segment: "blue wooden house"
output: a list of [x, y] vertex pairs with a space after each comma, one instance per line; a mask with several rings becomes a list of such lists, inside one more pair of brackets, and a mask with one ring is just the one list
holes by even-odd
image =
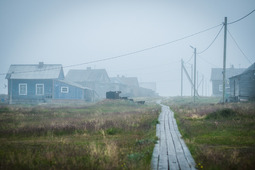
[[94, 97], [94, 92], [90, 89], [77, 84], [66, 81], [64, 75], [63, 69], [61, 64], [45, 64], [41, 61], [39, 64], [19, 65], [11, 65], [5, 79], [9, 80], [8, 81], [8, 96], [10, 104], [21, 103], [34, 103], [49, 102], [59, 100], [74, 100], [89, 101], [93, 101]]

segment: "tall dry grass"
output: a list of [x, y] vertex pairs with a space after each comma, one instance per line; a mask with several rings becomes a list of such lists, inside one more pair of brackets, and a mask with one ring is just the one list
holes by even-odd
[[195, 104], [189, 99], [172, 98], [171, 100], [165, 101], [175, 113], [175, 117], [182, 135], [190, 150], [197, 164], [197, 169], [241, 169], [239, 170], [248, 169], [255, 169], [255, 102], [237, 103], [228, 103], [224, 105], [217, 103], [214, 98], [210, 101], [207, 97], [203, 102], [199, 102]]
[[150, 159], [156, 138], [155, 137], [155, 127], [160, 108], [156, 105], [138, 105], [133, 103], [122, 101], [104, 101], [94, 105], [74, 107], [57, 107], [35, 106], [31, 107], [17, 106], [5, 106], [0, 108], [0, 169], [138, 169], [150, 169]]

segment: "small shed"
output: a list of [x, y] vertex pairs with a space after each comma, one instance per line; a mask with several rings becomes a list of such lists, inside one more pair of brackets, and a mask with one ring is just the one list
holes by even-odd
[[108, 91], [110, 92], [106, 92], [106, 98], [109, 99], [120, 99], [119, 93], [120, 95], [121, 91]]
[[255, 98], [255, 63], [254, 63], [242, 73], [240, 74], [229, 78], [230, 84], [230, 96], [229, 100], [231, 101], [250, 100], [254, 100]]

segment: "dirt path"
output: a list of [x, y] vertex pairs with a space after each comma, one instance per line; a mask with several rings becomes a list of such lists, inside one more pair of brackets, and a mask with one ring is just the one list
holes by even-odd
[[175, 118], [174, 119], [174, 114], [170, 109], [168, 106], [162, 105], [162, 111], [159, 117], [159, 122], [161, 123], [157, 125], [156, 134], [159, 139], [158, 143], [156, 144], [153, 152], [152, 161], [152, 168], [153, 170], [164, 169], [169, 169], [171, 170], [180, 169], [184, 170], [189, 169], [195, 169], [195, 164], [194, 160], [191, 155], [189, 150], [184, 142], [181, 138], [181, 135], [178, 129]]

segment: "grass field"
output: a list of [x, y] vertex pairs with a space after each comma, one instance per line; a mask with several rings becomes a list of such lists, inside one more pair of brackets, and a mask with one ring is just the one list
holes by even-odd
[[107, 100], [95, 104], [71, 107], [48, 106], [0, 106], [0, 169], [150, 169], [150, 162], [152, 153], [156, 139], [155, 134], [155, 128], [160, 110], [160, 106], [151, 104], [147, 105], [140, 105], [126, 101], [107, 101]]
[[164, 101], [164, 103], [170, 106], [175, 113], [179, 129], [197, 164], [197, 169], [241, 169], [239, 170], [248, 169], [255, 169], [255, 102], [245, 103], [229, 103], [224, 105], [216, 103], [220, 100], [216, 98], [200, 98], [195, 105], [192, 98], [180, 98], [172, 98]]

